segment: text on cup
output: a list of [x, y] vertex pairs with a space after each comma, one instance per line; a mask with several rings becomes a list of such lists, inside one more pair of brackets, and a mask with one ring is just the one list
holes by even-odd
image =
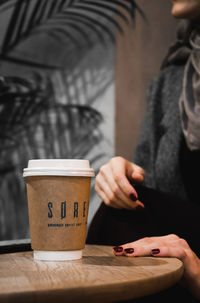
[[[86, 204], [87, 202], [85, 201], [81, 203], [83, 206], [81, 210], [80, 207], [80, 202], [73, 202], [73, 216], [74, 218], [78, 218], [79, 216], [86, 217], [86, 210], [87, 212]], [[60, 202], [60, 206], [59, 204], [60, 210], [60, 218], [62, 219], [66, 218], [68, 213], [67, 209], [67, 205], [68, 205], [67, 201]], [[48, 218], [53, 218], [54, 216], [54, 202], [49, 201], [47, 205], [48, 207]], [[71, 208], [71, 204], [70, 202], [70, 206]]]

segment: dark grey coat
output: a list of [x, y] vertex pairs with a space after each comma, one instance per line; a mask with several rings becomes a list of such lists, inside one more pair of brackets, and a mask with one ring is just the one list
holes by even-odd
[[165, 68], [160, 72], [158, 77], [151, 82], [147, 93], [147, 113], [143, 124], [141, 133], [134, 157], [134, 162], [143, 167], [146, 172], [145, 185], [155, 189], [174, 194], [182, 198], [187, 197], [180, 166], [180, 153], [183, 139], [179, 110], [179, 100], [182, 89], [182, 85], [184, 69], [184, 65], [172, 65]]

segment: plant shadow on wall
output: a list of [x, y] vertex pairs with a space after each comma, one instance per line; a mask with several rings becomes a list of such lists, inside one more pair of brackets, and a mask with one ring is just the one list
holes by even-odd
[[27, 207], [25, 185], [22, 176], [22, 171], [30, 158], [89, 158], [93, 167], [104, 154], [101, 150], [98, 154], [92, 155], [91, 151], [103, 138], [100, 127], [104, 117], [93, 107], [94, 102], [110, 84], [113, 78], [111, 63], [109, 63], [109, 52], [115, 42], [116, 31], [122, 32], [121, 25], [115, 20], [122, 20], [127, 24], [133, 21], [136, 9], [142, 16], [142, 12], [134, 1], [129, 0], [6, 0], [0, 0], [0, 101], [0, 240], [16, 239], [29, 237]]

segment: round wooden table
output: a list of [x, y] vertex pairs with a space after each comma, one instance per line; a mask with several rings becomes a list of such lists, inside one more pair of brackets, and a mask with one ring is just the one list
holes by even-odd
[[28, 252], [0, 255], [0, 303], [13, 302], [28, 303], [59, 302], [116, 302], [146, 296], [163, 290], [175, 284], [181, 277], [183, 273], [183, 265], [181, 261], [175, 258], [139, 257], [115, 257], [112, 252], [112, 247], [102, 246], [87, 245], [84, 251], [84, 255], [81, 260], [71, 261], [54, 262], [34, 261], [32, 252]]

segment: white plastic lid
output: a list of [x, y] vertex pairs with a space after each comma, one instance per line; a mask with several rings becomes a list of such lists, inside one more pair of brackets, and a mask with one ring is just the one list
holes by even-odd
[[94, 175], [94, 171], [91, 167], [90, 169], [90, 164], [88, 160], [74, 159], [36, 159], [32, 160], [29, 160], [27, 168], [24, 168], [23, 173], [23, 177], [34, 176], [46, 176], [44, 175], [53, 176], [74, 176], [93, 177]]
[[58, 261], [73, 260], [77, 260], [82, 258], [82, 250], [70, 251], [39, 251], [33, 250], [34, 260], [49, 261]]

